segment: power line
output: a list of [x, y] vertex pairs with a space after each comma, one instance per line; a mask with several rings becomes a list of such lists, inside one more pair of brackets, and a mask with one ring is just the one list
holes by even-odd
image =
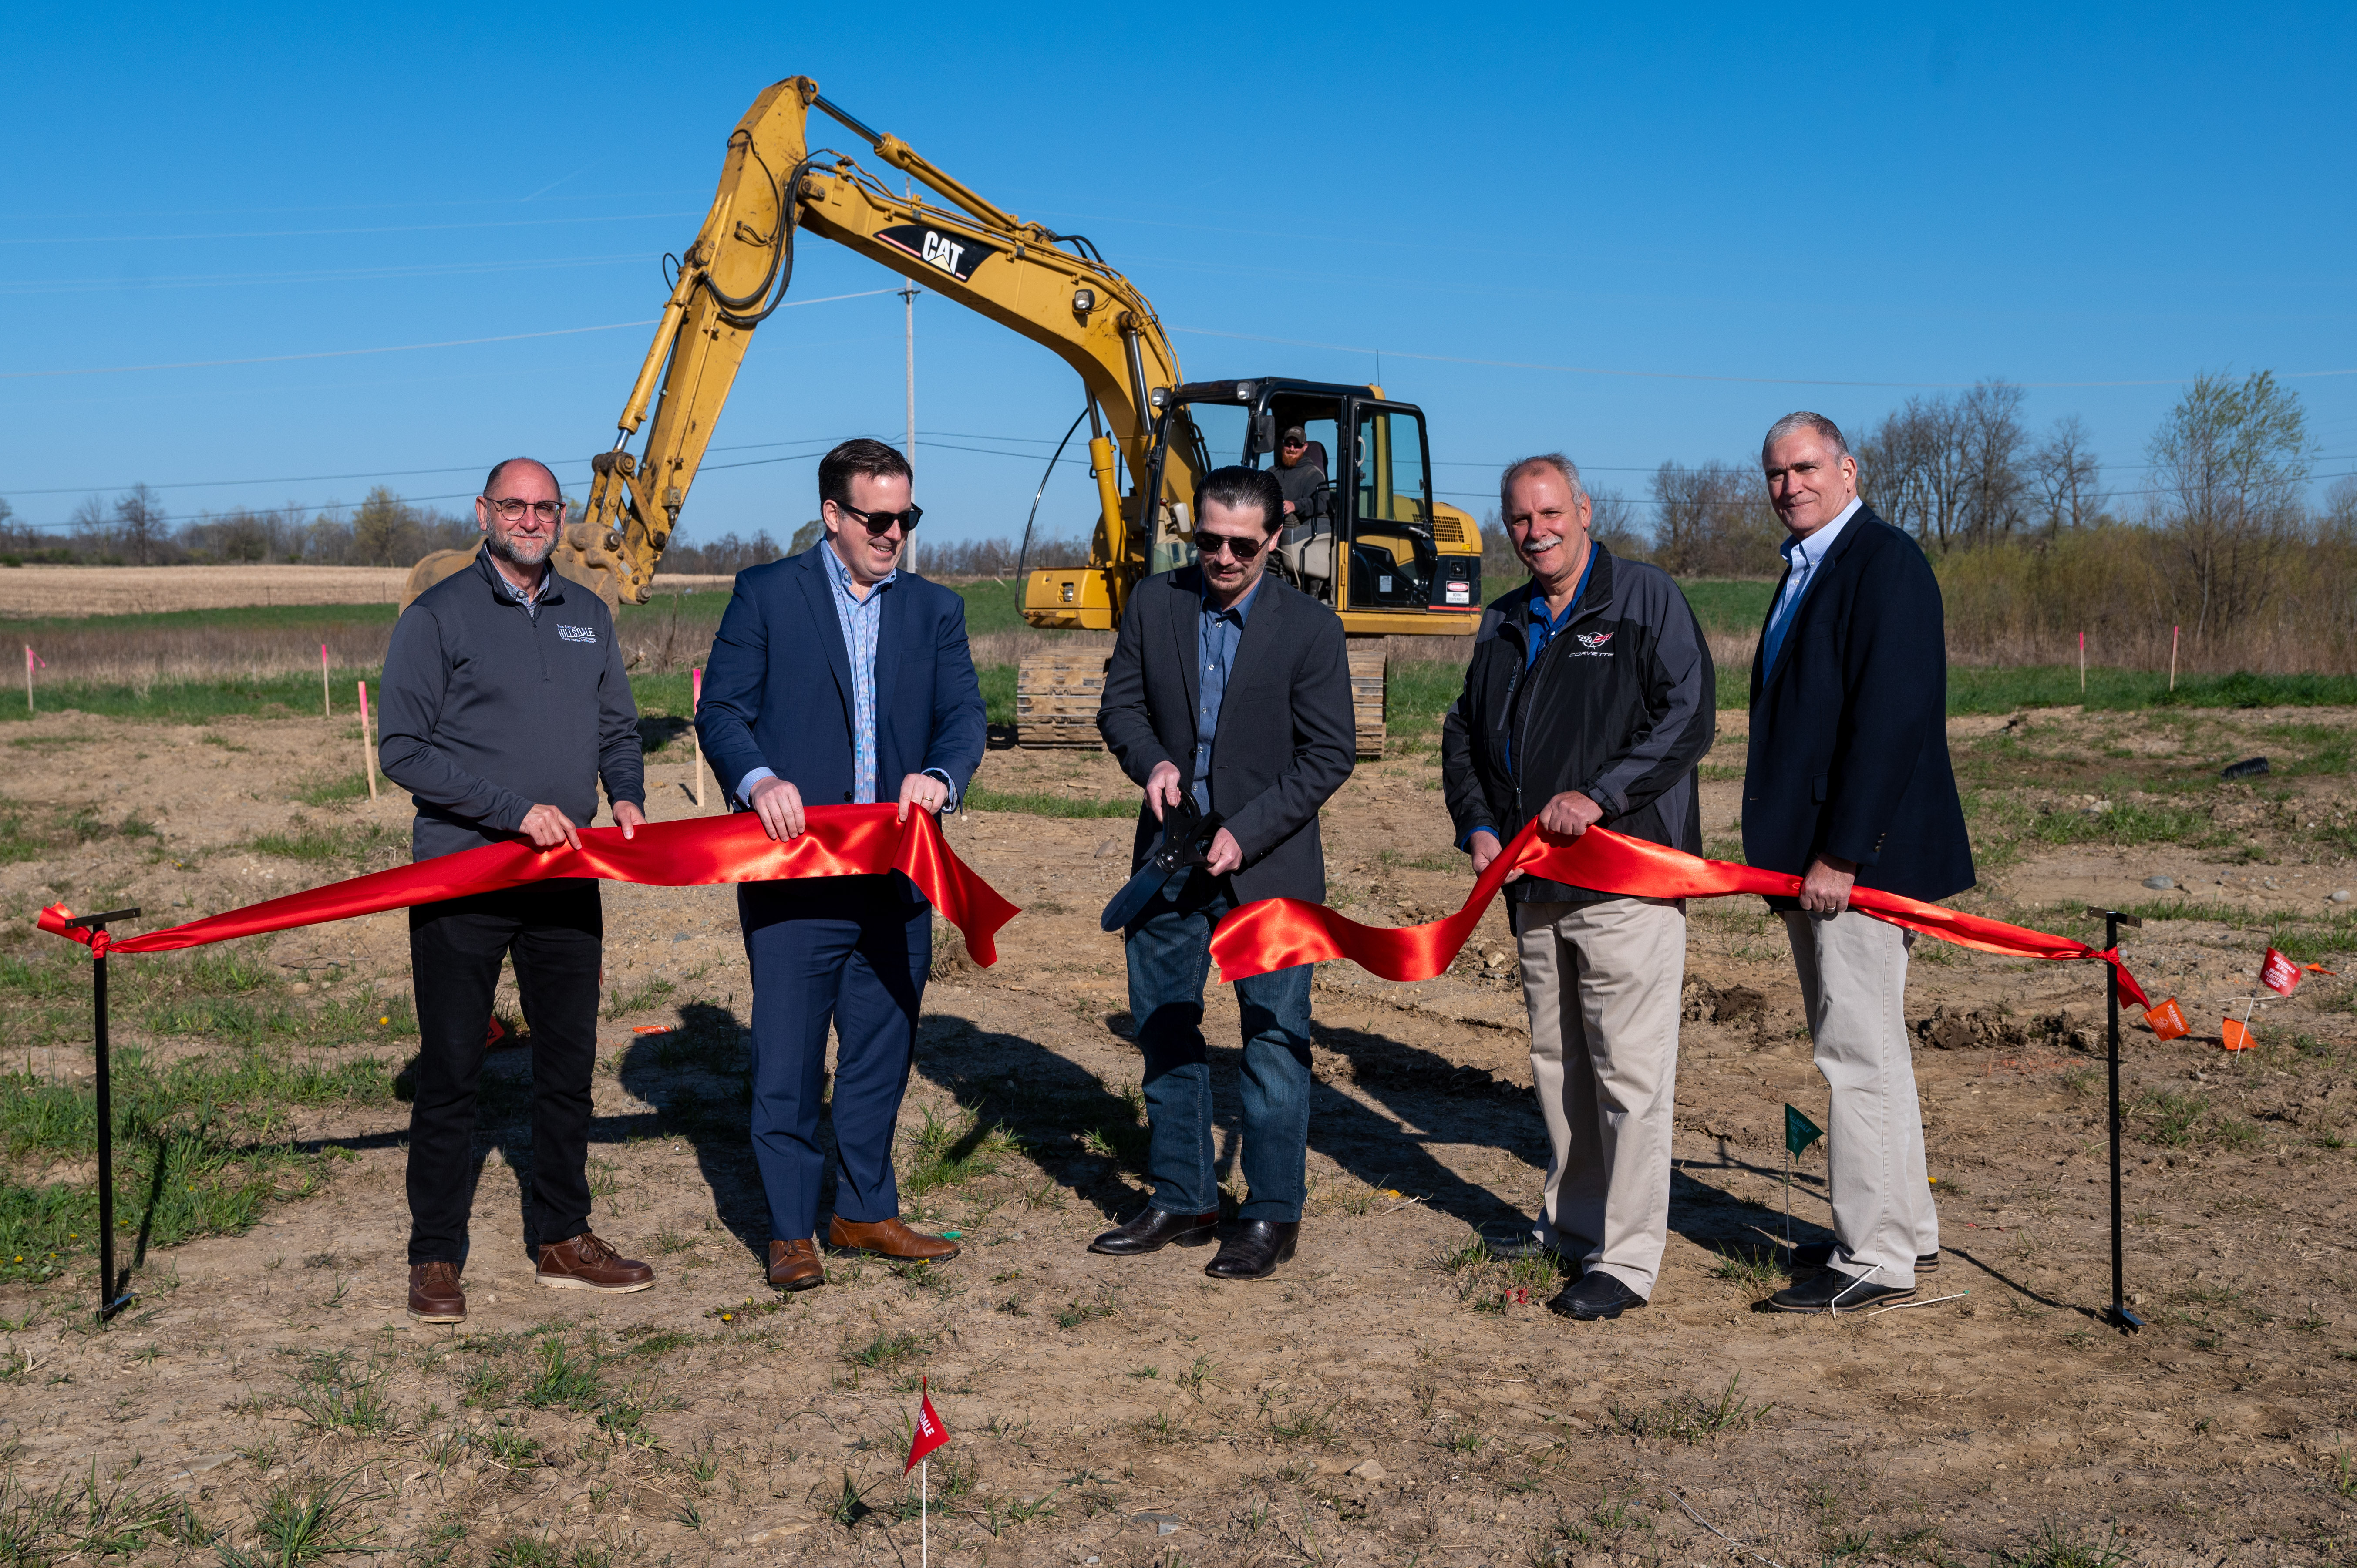
[[[310, 360], [506, 342], [594, 333], [657, 324], [661, 317], [596, 326], [413, 344], [186, 362], [29, 371], [0, 372], [0, 379], [34, 379]], [[893, 289], [879, 289], [788, 302], [791, 306], [808, 306], [897, 292]]]
[[439, 224], [393, 225], [300, 230], [136, 235], [74, 236], [0, 239], [0, 246], [67, 243], [97, 245], [263, 238], [316, 237], [514, 228], [597, 222], [635, 221], [698, 216], [694, 211], [588, 216]]
[[[1761, 385], [1818, 386], [1907, 390], [1966, 390], [1979, 382], [1857, 381], [1747, 376], [1614, 369], [1473, 358], [1346, 345], [1175, 326], [1170, 330], [1193, 335], [1433, 362], [1620, 378]], [[2184, 385], [2191, 377], [2142, 380], [2050, 381], [2019, 381], [2007, 384], [2034, 389], [2112, 388]], [[2357, 369], [2287, 372], [2280, 380], [2357, 375]]]

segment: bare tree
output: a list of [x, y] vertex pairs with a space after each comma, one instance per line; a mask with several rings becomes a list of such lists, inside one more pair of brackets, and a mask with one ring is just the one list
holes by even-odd
[[1982, 381], [1957, 400], [1953, 435], [1958, 446], [1953, 466], [1961, 482], [1959, 512], [1962, 535], [1967, 543], [1984, 544], [2009, 537], [2023, 524], [2027, 486], [2022, 459], [2028, 438], [2018, 418], [2024, 396], [2021, 387], [2001, 381]]
[[2030, 453], [2028, 467], [2044, 513], [2047, 531], [2086, 526], [2098, 515], [2102, 466], [2092, 451], [2092, 439], [2083, 420], [2074, 413], [2059, 418], [2045, 439]]
[[2155, 510], [2175, 542], [2183, 575], [2179, 585], [2197, 644], [2264, 607], [2274, 589], [2277, 547], [2302, 521], [2301, 493], [2310, 468], [2305, 416], [2296, 394], [2279, 386], [2269, 371], [2256, 371], [2238, 383], [2224, 375], [2201, 374], [2148, 443], [2156, 480]]
[[1914, 534], [1921, 543], [1944, 552], [1961, 534], [1967, 475], [1963, 466], [1963, 420], [1955, 405], [1943, 397], [1927, 400], [1918, 395], [1885, 417], [1857, 449], [1861, 491], [1883, 519]]
[[418, 553], [414, 543], [414, 521], [411, 508], [385, 486], [373, 488], [352, 515], [350, 553], [355, 563], [378, 565], [407, 564]]
[[151, 564], [167, 536], [167, 514], [155, 492], [143, 482], [118, 497], [113, 508], [120, 542], [136, 565]]
[[1665, 461], [1648, 484], [1655, 508], [1653, 562], [1674, 575], [1686, 576], [1711, 574], [1757, 575], [1775, 570], [1774, 545], [1781, 531], [1768, 505], [1764, 483], [1753, 466], [1712, 460], [1694, 468]]

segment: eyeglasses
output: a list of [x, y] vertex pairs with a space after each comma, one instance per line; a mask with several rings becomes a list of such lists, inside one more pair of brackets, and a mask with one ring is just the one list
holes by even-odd
[[1193, 542], [1200, 554], [1207, 558], [1217, 557], [1223, 545], [1236, 562], [1243, 563], [1252, 561], [1265, 548], [1267, 541], [1199, 531], [1193, 536]]
[[905, 534], [918, 526], [922, 515], [922, 508], [913, 505], [901, 511], [863, 511], [844, 502], [834, 502], [839, 510], [863, 524], [871, 535], [879, 536], [889, 532], [896, 525], [899, 526]]
[[565, 502], [544, 500], [534, 502], [513, 498], [496, 499], [484, 497], [485, 501], [507, 522], [511, 524], [520, 521], [528, 510], [543, 522], [554, 522], [565, 510]]
[[1308, 443], [1304, 440], [1297, 438], [1287, 438], [1282, 443], [1282, 446], [1286, 450], [1298, 449], [1306, 449]]

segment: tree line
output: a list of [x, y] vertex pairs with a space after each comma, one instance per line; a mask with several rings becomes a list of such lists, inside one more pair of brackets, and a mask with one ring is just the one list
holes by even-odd
[[[404, 499], [386, 487], [374, 488], [357, 507], [239, 509], [174, 520], [153, 488], [139, 483], [109, 501], [94, 496], [78, 506], [63, 533], [20, 523], [5, 498], [0, 498], [0, 564], [145, 565], [282, 564], [406, 567], [435, 550], [471, 547], [480, 536], [471, 512], [453, 514]], [[727, 575], [810, 547], [823, 530], [814, 520], [797, 530], [783, 549], [766, 529], [744, 537], [732, 529], [701, 543], [674, 541], [665, 551], [661, 570], [672, 574]], [[935, 541], [920, 537], [920, 571], [933, 576], [979, 577], [1012, 575], [1021, 553], [1013, 539]], [[1033, 540], [1028, 567], [1063, 567], [1086, 564], [1086, 541]]]
[[[1863, 499], [1921, 544], [1942, 581], [1952, 650], [1964, 657], [2007, 660], [2058, 658], [2059, 640], [2084, 629], [2107, 662], [2165, 660], [2174, 636], [2192, 667], [2345, 670], [2357, 660], [2357, 476], [2341, 476], [2316, 506], [2307, 499], [2318, 454], [2298, 396], [2268, 372], [2198, 376], [2146, 442], [2146, 463], [2108, 484], [2083, 420], [2072, 413], [2038, 431], [2024, 421], [2022, 387], [1993, 380], [1956, 392], [1914, 396], [1853, 437]], [[1681, 577], [1776, 577], [1785, 532], [1770, 505], [1758, 457], [1662, 465], [1648, 479], [1646, 505], [1596, 486], [1596, 532], [1615, 553], [1649, 560]], [[1493, 510], [1484, 575], [1521, 573]]]

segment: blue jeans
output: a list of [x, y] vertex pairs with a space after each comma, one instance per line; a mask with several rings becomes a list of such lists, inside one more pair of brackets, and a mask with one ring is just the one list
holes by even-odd
[[[1219, 1197], [1212, 1139], [1212, 1096], [1202, 1017], [1211, 933], [1236, 902], [1226, 886], [1198, 870], [1177, 893], [1159, 896], [1125, 932], [1131, 1008], [1144, 1058], [1143, 1094], [1149, 1123], [1148, 1167], [1154, 1208], [1190, 1216], [1216, 1210]], [[1311, 965], [1302, 965], [1233, 983], [1242, 1013], [1242, 1167], [1249, 1190], [1240, 1214], [1246, 1219], [1297, 1221], [1304, 1198], [1311, 1055], [1308, 1032]]]

